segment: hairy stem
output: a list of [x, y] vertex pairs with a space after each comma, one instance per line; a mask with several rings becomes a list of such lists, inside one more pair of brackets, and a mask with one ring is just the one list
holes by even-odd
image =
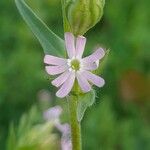
[[81, 140], [81, 131], [80, 122], [78, 122], [77, 117], [77, 97], [75, 96], [70, 96], [68, 100], [69, 105], [70, 119], [71, 130], [72, 144], [72, 150], [79, 150], [83, 149], [80, 147], [82, 147]]

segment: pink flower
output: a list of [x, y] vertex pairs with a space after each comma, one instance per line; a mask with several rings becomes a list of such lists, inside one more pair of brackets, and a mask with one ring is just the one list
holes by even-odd
[[49, 55], [45, 55], [44, 62], [45, 63], [49, 65], [47, 67], [46, 65], [46, 70], [49, 75], [59, 75], [57, 78], [52, 81], [52, 85], [56, 86], [61, 88], [57, 91], [56, 96], [62, 98], [68, 95], [70, 92], [74, 84], [76, 78], [77, 80], [79, 85], [83, 93], [89, 92], [91, 89], [91, 84], [93, 84], [99, 87], [103, 86], [105, 82], [102, 78], [90, 72], [97, 69], [99, 63], [97, 63], [100, 59], [104, 57], [105, 53], [103, 49], [102, 48], [98, 48], [94, 53], [89, 56], [82, 58], [86, 42], [86, 38], [83, 36], [79, 36], [75, 38], [72, 33], [65, 33], [65, 43], [68, 56], [68, 59], [60, 58], [55, 56]]
[[71, 136], [71, 130], [69, 124], [65, 123], [66, 124], [61, 124], [57, 123], [56, 126], [57, 129], [62, 133], [61, 140], [61, 149], [64, 150], [71, 150], [72, 149]]
[[61, 136], [61, 149], [64, 150], [70, 150], [72, 149], [71, 136], [71, 130], [69, 124], [65, 123], [66, 124], [61, 124], [60, 121], [60, 116], [62, 112], [62, 108], [60, 106], [56, 106], [51, 108], [50, 108], [44, 112], [43, 117], [44, 115], [44, 119], [48, 121], [53, 123], [55, 127], [59, 130], [62, 135]]
[[59, 122], [59, 119], [62, 112], [62, 108], [60, 106], [57, 106], [50, 108], [44, 112], [44, 119], [55, 123]]

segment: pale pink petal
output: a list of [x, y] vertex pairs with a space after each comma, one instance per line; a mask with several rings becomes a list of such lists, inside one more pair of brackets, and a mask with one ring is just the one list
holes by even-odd
[[68, 95], [72, 88], [74, 84], [75, 78], [75, 72], [71, 72], [70, 76], [68, 78], [57, 92], [56, 95], [58, 97], [62, 98]]
[[61, 146], [62, 150], [72, 150], [72, 148], [71, 137], [63, 136], [61, 139]]
[[91, 90], [91, 86], [88, 82], [86, 78], [83, 76], [83, 72], [82, 71], [78, 71], [76, 74], [78, 83], [81, 88], [82, 91], [85, 92], [89, 92]]
[[104, 79], [88, 71], [83, 71], [83, 75], [88, 81], [97, 86], [100, 87], [104, 86], [105, 83]]
[[46, 71], [49, 75], [55, 75], [60, 74], [66, 71], [69, 67], [66, 65], [62, 65], [64, 66], [47, 66], [45, 67]]
[[65, 32], [65, 42], [67, 51], [69, 58], [73, 58], [71, 57], [75, 56], [75, 42], [74, 35], [71, 33], [67, 32], [66, 34]]
[[50, 121], [55, 122], [55, 123], [59, 122], [59, 118], [62, 112], [62, 108], [60, 106], [57, 106], [50, 108], [44, 112], [44, 119]]
[[70, 135], [71, 131], [70, 132], [70, 127], [68, 123], [63, 124], [57, 123], [56, 126], [57, 128], [63, 135], [68, 136]]
[[92, 54], [91, 55], [84, 58], [83, 59], [84, 62], [90, 63], [97, 62], [95, 61], [99, 60], [104, 57], [105, 53], [105, 51], [101, 48], [98, 49]]
[[86, 40], [87, 39], [83, 36], [79, 36], [77, 37], [76, 46], [76, 57], [78, 58], [82, 58], [83, 53], [85, 48]]
[[97, 64], [95, 63], [87, 63], [83, 62], [82, 65], [82, 69], [92, 71], [97, 69]]
[[68, 61], [65, 59], [54, 56], [50, 55], [45, 55], [44, 59], [44, 63], [51, 65], [63, 65]]
[[71, 72], [69, 71], [67, 71], [65, 72], [59, 76], [51, 82], [52, 84], [53, 85], [57, 87], [61, 86], [67, 79], [69, 76]]

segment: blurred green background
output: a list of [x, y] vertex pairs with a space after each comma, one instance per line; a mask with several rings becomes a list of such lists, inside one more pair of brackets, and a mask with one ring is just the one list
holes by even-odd
[[[96, 89], [98, 97], [95, 104], [87, 111], [82, 124], [83, 148], [85, 150], [150, 150], [150, 96], [149, 92], [150, 86], [150, 31], [150, 13], [149, 8], [150, 4], [150, 0], [106, 0], [106, 4], [104, 16], [100, 23], [99, 23], [85, 35], [88, 38], [87, 51], [92, 50], [98, 43], [110, 51], [110, 52], [106, 66], [103, 71], [102, 76], [106, 81], [104, 88]], [[40, 122], [44, 122], [41, 116], [43, 110], [51, 106], [58, 104], [62, 105], [63, 108], [66, 107], [66, 101], [57, 100], [54, 96], [55, 89], [50, 85], [49, 76], [45, 73], [43, 61], [44, 54], [40, 45], [28, 28], [17, 11], [14, 0], [0, 0], [0, 150], [4, 150], [6, 149], [13, 150], [13, 148], [9, 148], [8, 135], [11, 135], [9, 128], [13, 122], [16, 128], [18, 127], [19, 121], [22, 115], [30, 110], [33, 105], [37, 107], [37, 112], [35, 116], [33, 115], [32, 120], [39, 120], [33, 123], [33, 126]], [[63, 38], [63, 31], [60, 0], [28, 0], [28, 2], [35, 11], [46, 23], [53, 31]], [[40, 101], [40, 97], [41, 91], [49, 92], [51, 101], [50, 102]], [[61, 121], [66, 120], [66, 115], [63, 116]]]

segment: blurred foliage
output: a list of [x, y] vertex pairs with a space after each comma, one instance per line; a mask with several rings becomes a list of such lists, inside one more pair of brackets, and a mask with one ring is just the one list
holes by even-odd
[[[149, 93], [150, 83], [150, 50], [150, 45], [149, 41], [150, 37], [150, 12], [149, 10], [150, 0], [125, 0], [107, 0], [103, 20], [86, 34], [88, 38], [87, 50], [85, 54], [90, 53], [90, 50], [99, 43], [100, 44], [107, 49], [110, 49], [107, 65], [102, 74], [106, 81], [105, 87], [101, 89], [97, 89], [97, 100], [94, 106], [87, 112], [82, 124], [83, 128], [83, 145], [84, 149], [89, 150], [93, 149], [96, 150], [115, 150], [119, 149], [128, 150], [149, 150], [150, 148], [149, 142], [150, 136], [150, 121], [149, 117], [150, 111]], [[43, 57], [44, 55], [41, 47], [21, 18], [17, 10], [13, 0], [1, 0], [0, 3], [0, 84], [0, 149], [5, 150], [6, 140], [9, 125], [13, 121], [15, 125], [19, 125], [19, 119], [23, 113], [29, 109], [33, 104], [37, 103], [37, 95], [42, 88], [50, 91], [53, 105], [56, 103], [65, 104], [65, 102], [55, 100], [54, 93], [55, 89], [49, 84], [49, 79], [44, 70]], [[29, 4], [54, 32], [63, 38], [63, 27], [61, 13], [61, 6], [59, 0], [28, 0]], [[12, 137], [17, 135], [13, 133], [13, 127], [11, 127]], [[34, 127], [29, 130], [37, 130]], [[21, 137], [25, 138], [23, 134]]]
[[13, 124], [11, 124], [8, 138], [7, 145], [7, 150], [51, 150], [53, 149], [58, 150], [60, 145], [57, 135], [53, 133], [52, 132], [54, 128], [54, 126], [52, 122], [42, 123], [37, 123], [37, 120], [38, 112], [36, 107], [32, 107], [28, 114], [25, 114], [22, 116], [17, 129], [15, 129]]
[[[106, 96], [104, 96], [101, 103], [97, 107], [95, 104], [95, 109], [90, 110], [87, 115], [86, 119], [84, 120], [84, 124], [85, 128], [83, 128], [83, 133], [84, 141], [83, 139], [84, 144], [82, 145], [86, 146], [83, 148], [91, 150], [92, 149], [97, 150], [101, 149], [102, 150], [148, 150], [150, 149], [150, 145], [149, 141], [150, 137], [150, 132], [147, 132], [150, 130], [149, 125], [143, 120], [139, 116], [137, 107], [133, 109], [133, 105], [130, 111], [128, 109], [128, 114], [125, 115], [120, 118], [117, 113], [113, 107], [112, 103], [112, 99]], [[86, 142], [89, 141], [91, 142]]]

